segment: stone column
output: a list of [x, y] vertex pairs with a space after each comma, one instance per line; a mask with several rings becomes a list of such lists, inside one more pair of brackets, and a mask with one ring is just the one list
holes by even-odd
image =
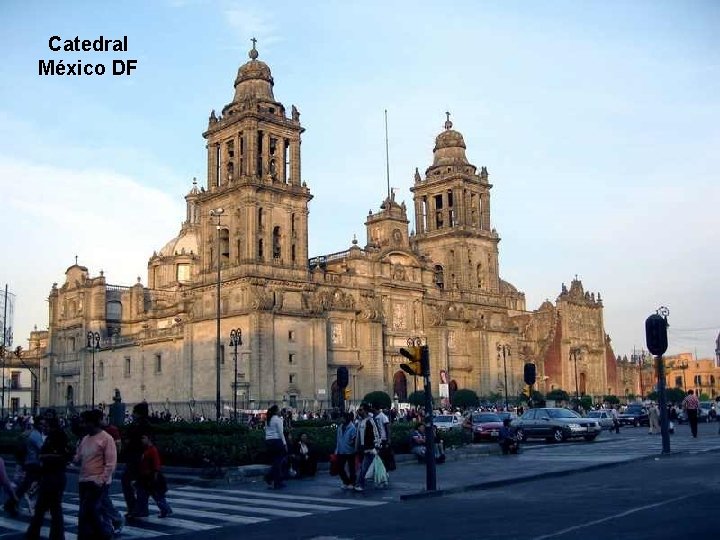
[[257, 126], [252, 124], [246, 132], [246, 140], [247, 144], [246, 155], [248, 175], [253, 177], [257, 175], [257, 169], [256, 165], [257, 161]]
[[269, 173], [270, 169], [269, 165], [270, 159], [269, 149], [270, 143], [270, 134], [266, 131], [263, 132], [262, 151], [262, 176], [265, 177]]
[[301, 177], [300, 154], [300, 139], [298, 138], [290, 141], [290, 172], [291, 170], [290, 182], [292, 185], [299, 186], [301, 185]]
[[491, 230], [490, 211], [490, 200], [489, 193], [483, 193], [481, 201], [482, 201], [482, 208], [481, 221], [483, 230]]
[[286, 138], [283, 136], [279, 138], [279, 147], [275, 150], [277, 155], [279, 150], [279, 155], [276, 156], [276, 161], [279, 181], [285, 184], [286, 178], [286, 165], [285, 161], [286, 157]]
[[415, 226], [416, 234], [420, 234], [424, 232], [424, 228], [422, 212], [422, 208], [423, 206], [422, 201], [422, 197], [416, 196], [415, 201]]
[[207, 189], [210, 190], [215, 185], [214, 178], [214, 161], [215, 159], [214, 144], [209, 141], [206, 147], [208, 152], [207, 159]]

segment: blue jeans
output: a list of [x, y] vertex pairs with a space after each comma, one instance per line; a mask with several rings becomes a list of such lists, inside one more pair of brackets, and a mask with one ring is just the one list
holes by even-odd
[[359, 476], [358, 476], [356, 485], [364, 488], [365, 484], [365, 476], [371, 465], [375, 457], [374, 453], [367, 453], [367, 452], [363, 454], [363, 459]]
[[166, 500], [165, 493], [161, 494], [152, 490], [152, 489], [146, 482], [138, 481], [136, 486], [137, 488], [137, 504], [138, 508], [148, 508], [148, 500], [151, 495], [161, 513], [166, 515], [172, 513], [171, 508]]
[[79, 503], [78, 524], [78, 540], [111, 540], [113, 535], [113, 530], [112, 525], [103, 511], [102, 504], [104, 494], [108, 489], [108, 485], [99, 486], [95, 483], [91, 481], [79, 482], [79, 493], [80, 499]]
[[268, 439], [266, 442], [271, 459], [271, 468], [265, 479], [267, 483], [271, 483], [275, 487], [282, 485], [282, 466], [286, 456], [286, 451], [285, 446], [280, 439]]

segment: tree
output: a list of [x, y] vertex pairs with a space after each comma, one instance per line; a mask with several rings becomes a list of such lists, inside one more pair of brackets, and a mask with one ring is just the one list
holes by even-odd
[[567, 392], [561, 389], [555, 389], [548, 392], [546, 397], [548, 400], [561, 401], [569, 401], [569, 396]]
[[620, 401], [618, 397], [614, 395], [607, 395], [603, 397], [603, 401], [608, 404], [611, 405], [616, 405], [620, 403]]
[[412, 405], [419, 406], [423, 406], [425, 402], [425, 392], [421, 390], [417, 390], [419, 391], [415, 391], [408, 396], [408, 402]]
[[[678, 403], [682, 402], [686, 394], [682, 389], [678, 388], [671, 388], [665, 390], [666, 399], [668, 403]], [[658, 391], [654, 391], [648, 394], [648, 399], [654, 401], [658, 401], [659, 395]]]
[[477, 394], [473, 390], [467, 389], [459, 389], [452, 395], [452, 406], [464, 409], [477, 407], [479, 404], [479, 399]]
[[365, 395], [363, 402], [370, 404], [375, 407], [383, 409], [389, 409], [392, 405], [392, 401], [390, 397], [386, 392], [380, 391], [374, 391]]

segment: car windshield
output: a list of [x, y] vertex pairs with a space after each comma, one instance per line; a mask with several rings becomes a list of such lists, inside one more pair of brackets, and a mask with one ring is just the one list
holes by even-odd
[[472, 422], [474, 423], [498, 422], [502, 422], [499, 416], [495, 414], [477, 414], [472, 416]]
[[580, 418], [580, 415], [573, 411], [568, 409], [548, 409], [547, 412], [551, 418]]
[[589, 417], [602, 417], [603, 413], [599, 411], [591, 411], [586, 415]]
[[453, 419], [453, 416], [449, 415], [439, 415], [441, 416], [436, 416], [434, 420], [435, 420], [436, 423], [452, 423]]

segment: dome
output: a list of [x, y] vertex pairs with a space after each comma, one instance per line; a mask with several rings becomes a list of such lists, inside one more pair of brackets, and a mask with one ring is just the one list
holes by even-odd
[[159, 251], [159, 256], [169, 257], [184, 253], [187, 254], [193, 253], [198, 254], [198, 241], [196, 233], [190, 229], [185, 231], [181, 232], [179, 236], [172, 239]]
[[274, 101], [273, 90], [272, 90], [274, 83], [269, 66], [264, 62], [257, 60], [258, 52], [255, 47], [255, 41], [253, 38], [253, 47], [248, 54], [251, 59], [240, 67], [234, 84], [235, 88], [235, 96], [234, 101], [239, 101], [246, 98], [256, 98]]
[[465, 152], [466, 146], [462, 134], [457, 131], [452, 129], [453, 125], [449, 118], [449, 113], [446, 113], [448, 117], [444, 125], [445, 130], [438, 135], [435, 140], [433, 167], [444, 166], [460, 166], [469, 165]]

